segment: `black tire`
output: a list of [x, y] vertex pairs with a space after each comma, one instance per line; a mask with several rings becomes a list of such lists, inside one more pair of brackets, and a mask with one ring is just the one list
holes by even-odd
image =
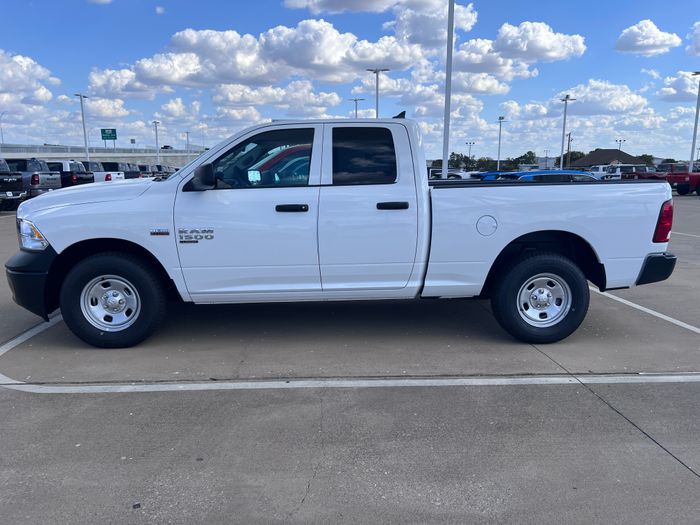
[[[501, 326], [515, 338], [527, 343], [551, 343], [559, 341], [569, 336], [580, 326], [586, 315], [590, 300], [590, 293], [587, 280], [577, 265], [569, 259], [561, 255], [553, 253], [538, 253], [520, 258], [503, 276], [497, 276], [498, 282], [494, 288], [491, 298], [493, 314]], [[562, 303], [569, 308], [562, 307], [559, 320], [555, 315], [552, 319], [526, 321], [527, 312], [530, 308], [529, 304], [520, 305], [520, 292], [531, 294], [536, 290], [525, 292], [529, 280], [532, 284], [532, 279], [542, 274], [558, 277], [566, 286], [558, 288], [563, 293], [568, 285], [568, 300]], [[537, 307], [533, 307], [531, 315], [543, 315]], [[548, 326], [536, 326], [540, 321], [543, 325], [549, 322], [556, 322]], [[557, 282], [551, 282], [555, 285], [551, 290], [556, 290]]]
[[700, 196], [700, 183], [696, 186], [696, 190], [695, 191], [698, 196]]
[[688, 194], [689, 192], [690, 194], [690, 189], [689, 184], [677, 184], [676, 186], [676, 190], [678, 194], [683, 196]]
[[[60, 308], [65, 322], [72, 332], [83, 341], [94, 346], [104, 348], [122, 348], [136, 345], [154, 333], [165, 318], [167, 303], [166, 291], [160, 278], [147, 262], [129, 254], [109, 252], [91, 256], [76, 264], [67, 275], [62, 285], [60, 295]], [[89, 288], [108, 287], [113, 282], [126, 284], [124, 296], [135, 297], [135, 306], [128, 321], [129, 325], [124, 327], [117, 326], [112, 330], [95, 325], [96, 320], [90, 321], [90, 313], [84, 313], [83, 308], [89, 308], [83, 300], [83, 291]], [[104, 319], [113, 319], [108, 312]], [[131, 309], [127, 308], [126, 313]]]

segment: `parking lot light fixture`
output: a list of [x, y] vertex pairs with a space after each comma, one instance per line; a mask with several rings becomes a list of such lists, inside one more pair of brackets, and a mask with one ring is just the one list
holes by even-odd
[[376, 78], [376, 82], [375, 105], [375, 118], [379, 119], [379, 79], [380, 73], [391, 71], [387, 68], [368, 68], [367, 71], [375, 74]]
[[[694, 169], [694, 155], [696, 147], [697, 136], [698, 128], [698, 123], [700, 115], [700, 80], [698, 83], [698, 91], [696, 107], [695, 118], [691, 151], [689, 167], [690, 172], [696, 171]], [[695, 77], [700, 76], [700, 71], [696, 71], [691, 75]]]
[[156, 148], [156, 164], [160, 164], [159, 144], [158, 133], [158, 125], [161, 123], [155, 119], [153, 122], [155, 134]]
[[190, 157], [190, 142], [189, 138], [190, 132], [188, 131], [185, 132], [186, 138], [186, 146], [187, 160], [189, 163]]
[[564, 153], [566, 134], [566, 123], [567, 117], [568, 103], [576, 100], [569, 95], [571, 94], [566, 94], [564, 98], [560, 99], [564, 104], [563, 122], [562, 137], [561, 145], [560, 164], [560, 169], [563, 169], [564, 163]]
[[359, 118], [358, 117], [358, 102], [366, 100], [363, 98], [351, 98], [353, 99], [349, 99], [349, 100], [354, 102], [355, 112], [355, 119]]
[[469, 141], [465, 143], [468, 147], [468, 159], [471, 159], [471, 156], [472, 146], [476, 144], [475, 143], [474, 141]]
[[85, 119], [84, 106], [84, 99], [87, 99], [89, 97], [79, 93], [73, 95], [80, 98], [81, 115], [84, 139], [84, 143], [86, 160], [90, 162], [89, 150], [87, 136]]
[[618, 145], [618, 151], [621, 151], [621, 145], [626, 142], [626, 139], [616, 139], [615, 141]]
[[502, 123], [506, 121], [504, 119], [505, 117], [503, 116], [499, 116], [498, 119], [499, 128], [498, 145], [497, 163], [497, 167], [496, 171], [500, 171], [501, 146], [502, 128]]

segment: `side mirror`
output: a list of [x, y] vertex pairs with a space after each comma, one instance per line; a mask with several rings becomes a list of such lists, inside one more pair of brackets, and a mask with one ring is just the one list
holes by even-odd
[[216, 183], [213, 164], [208, 163], [198, 166], [195, 170], [193, 178], [188, 182], [184, 189], [186, 191], [204, 191], [214, 189], [216, 185]]

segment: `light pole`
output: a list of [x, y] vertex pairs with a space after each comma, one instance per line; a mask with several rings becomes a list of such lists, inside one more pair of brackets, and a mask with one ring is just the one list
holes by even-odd
[[447, 37], [445, 91], [444, 108], [443, 141], [442, 166], [441, 176], [444, 180], [448, 178], [448, 171], [450, 127], [451, 100], [452, 80], [452, 62], [454, 42], [454, 16], [455, 4], [454, 0], [448, 0], [448, 24]]
[[155, 132], [156, 150], [156, 158], [157, 164], [160, 164], [159, 143], [158, 136], [158, 125], [161, 123], [155, 119], [153, 122]]
[[381, 72], [387, 72], [391, 70], [387, 68], [368, 68], [367, 71], [375, 74], [376, 78], [376, 91], [375, 98], [376, 96], [375, 105], [375, 118], [379, 119], [379, 76]]
[[86, 160], [90, 162], [89, 150], [87, 136], [85, 120], [84, 105], [84, 99], [87, 99], [89, 97], [79, 93], [73, 95], [80, 98], [81, 113], [83, 132], [84, 136], [84, 140]]
[[621, 145], [626, 142], [626, 139], [616, 139], [615, 141], [618, 145], [618, 151], [621, 151]]
[[4, 135], [2, 125], [2, 119], [5, 114], [7, 114], [7, 111], [4, 111], [0, 113], [0, 151], [2, 151], [2, 147], [4, 146]]
[[548, 155], [549, 149], [546, 149], [544, 150], [545, 154], [545, 169], [548, 169]]
[[571, 94], [566, 94], [564, 98], [559, 100], [565, 103], [563, 118], [562, 140], [561, 145], [560, 169], [563, 169], [564, 161], [564, 151], [566, 135], [566, 126], [568, 102], [577, 100], [573, 98], [569, 95]]
[[[693, 133], [693, 137], [691, 149], [691, 153], [689, 167], [689, 171], [692, 172], [694, 171], [694, 161], [693, 154], [695, 150], [696, 142], [697, 138], [698, 124], [700, 113], [700, 81], [698, 84], [698, 92], [696, 108], [694, 129]], [[700, 75], [700, 71], [696, 71], [691, 75], [695, 77]]]
[[185, 132], [186, 138], [186, 145], [187, 159], [189, 162], [190, 158], [190, 143], [189, 138], [190, 132], [188, 131]]
[[497, 166], [497, 170], [495, 171], [500, 171], [500, 167], [501, 145], [502, 124], [504, 121], [504, 116], [499, 116], [498, 118], [499, 130], [498, 145]]
[[468, 147], [468, 158], [471, 158], [471, 154], [472, 146], [476, 144], [475, 143], [474, 141], [469, 141], [465, 143]]
[[350, 99], [347, 99], [354, 102], [355, 112], [355, 119], [359, 118], [358, 117], [358, 102], [366, 100], [363, 98], [354, 98]]

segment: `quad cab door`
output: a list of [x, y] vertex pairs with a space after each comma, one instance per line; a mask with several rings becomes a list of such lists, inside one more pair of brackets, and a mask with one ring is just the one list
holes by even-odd
[[413, 271], [417, 253], [418, 223], [417, 192], [413, 161], [407, 129], [403, 125], [391, 123], [366, 125], [361, 123], [345, 123], [325, 124], [323, 168], [319, 210], [319, 255], [324, 295], [340, 297], [371, 291], [376, 298], [376, 290], [399, 290], [406, 288]]
[[188, 191], [188, 177], [181, 184], [175, 202], [174, 216], [176, 239], [181, 266], [189, 293], [195, 302], [227, 302], [287, 300], [321, 292], [317, 237], [317, 224], [322, 135], [322, 125], [282, 125], [260, 128], [233, 144], [212, 162], [216, 180], [216, 188], [204, 191]]

